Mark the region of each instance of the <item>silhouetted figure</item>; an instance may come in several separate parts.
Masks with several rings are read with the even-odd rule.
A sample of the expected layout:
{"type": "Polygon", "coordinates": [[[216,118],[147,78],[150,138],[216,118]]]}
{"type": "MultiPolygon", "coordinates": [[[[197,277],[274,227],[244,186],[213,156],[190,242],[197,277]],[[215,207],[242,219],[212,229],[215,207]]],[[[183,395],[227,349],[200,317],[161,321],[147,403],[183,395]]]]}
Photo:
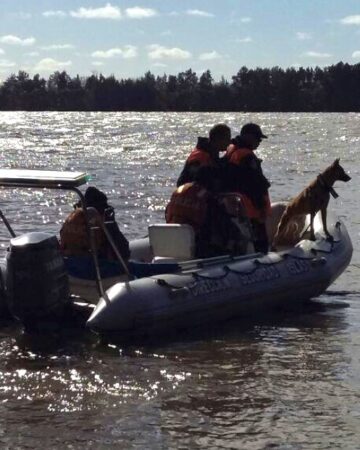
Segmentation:
{"type": "Polygon", "coordinates": [[[231,141],[231,130],[226,124],[217,124],[210,130],[208,138],[204,137],[199,137],[195,148],[191,152],[185,163],[184,167],[177,181],[177,187],[187,183],[195,181],[196,175],[199,169],[203,167],[211,167],[213,169],[213,176],[216,178],[221,178],[221,161],[219,157],[219,153],[226,150],[231,141]]]}
{"type": "Polygon", "coordinates": [[[241,196],[246,212],[252,224],[255,238],[255,250],[267,253],[269,244],[265,226],[266,217],[270,214],[271,208],[268,190],[270,186],[269,182],[263,174],[261,166],[262,160],[257,157],[254,152],[258,147],[263,139],[268,137],[263,134],[259,125],[252,123],[248,123],[242,127],[240,134],[233,139],[224,157],[226,163],[226,175],[224,179],[227,191],[238,192],[241,196]]]}
{"type": "MultiPolygon", "coordinates": [[[[124,260],[128,260],[130,254],[128,241],[121,232],[115,219],[115,215],[113,207],[108,204],[107,196],[95,187],[88,187],[84,195],[86,207],[91,207],[95,208],[98,214],[89,216],[91,226],[95,227],[93,235],[98,257],[111,260],[115,258],[114,252],[106,237],[104,232],[101,228],[102,224],[106,226],[117,248],[124,260]]],[[[90,246],[86,226],[85,215],[80,202],[75,205],[75,208],[66,219],[60,231],[60,245],[64,256],[85,256],[89,254],[90,246]]]]}

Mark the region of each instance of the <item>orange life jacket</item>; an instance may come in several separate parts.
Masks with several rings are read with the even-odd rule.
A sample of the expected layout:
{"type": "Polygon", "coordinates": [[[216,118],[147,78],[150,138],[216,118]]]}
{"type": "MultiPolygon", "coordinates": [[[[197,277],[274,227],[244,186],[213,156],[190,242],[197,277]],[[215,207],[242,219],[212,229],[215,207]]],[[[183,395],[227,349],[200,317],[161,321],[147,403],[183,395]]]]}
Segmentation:
{"type": "Polygon", "coordinates": [[[225,154],[225,158],[231,163],[234,164],[239,165],[244,158],[253,154],[253,151],[249,149],[245,148],[239,148],[235,146],[237,145],[231,144],[228,148],[225,154]]]}
{"type": "MultiPolygon", "coordinates": [[[[66,219],[60,231],[60,247],[64,256],[80,256],[89,254],[90,245],[88,237],[84,212],[82,208],[75,208],[66,219]]],[[[100,252],[103,248],[106,242],[106,238],[103,231],[99,228],[94,230],[94,240],[96,248],[100,252]]],[[[96,227],[100,226],[101,217],[100,216],[91,218],[91,225],[96,227]]]]}
{"type": "MultiPolygon", "coordinates": [[[[243,205],[246,211],[249,218],[263,221],[266,217],[270,215],[271,211],[271,205],[270,198],[268,193],[265,194],[265,209],[260,209],[256,207],[250,197],[243,193],[240,193],[243,205]]],[[[245,158],[253,154],[252,150],[245,148],[239,148],[235,145],[231,144],[228,148],[226,152],[225,157],[229,162],[236,165],[240,165],[245,158]]]]}
{"type": "Polygon", "coordinates": [[[166,208],[165,214],[166,222],[171,223],[188,224],[192,226],[196,233],[204,225],[207,216],[209,195],[208,191],[197,183],[191,182],[193,183],[187,183],[177,188],[172,195],[169,203],[166,208]]]}
{"type": "Polygon", "coordinates": [[[214,165],[214,161],[210,154],[206,151],[202,149],[200,149],[196,147],[191,152],[189,156],[186,161],[186,163],[192,163],[197,162],[204,166],[212,166],[214,165]]]}

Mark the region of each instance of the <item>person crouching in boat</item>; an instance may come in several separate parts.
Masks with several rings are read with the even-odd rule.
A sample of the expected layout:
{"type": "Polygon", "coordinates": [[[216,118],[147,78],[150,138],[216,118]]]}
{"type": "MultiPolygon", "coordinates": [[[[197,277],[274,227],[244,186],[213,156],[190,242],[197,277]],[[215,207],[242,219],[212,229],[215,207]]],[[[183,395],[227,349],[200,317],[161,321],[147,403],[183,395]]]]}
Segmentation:
{"type": "Polygon", "coordinates": [[[260,252],[267,253],[269,245],[265,223],[267,218],[271,212],[271,205],[268,190],[270,186],[269,182],[262,172],[261,161],[254,153],[261,143],[262,139],[267,138],[262,132],[260,126],[254,123],[248,123],[243,126],[239,135],[234,138],[224,157],[226,174],[225,178],[227,191],[238,192],[241,196],[247,214],[252,224],[255,240],[255,250],[260,252]]]}
{"type": "MultiPolygon", "coordinates": [[[[129,244],[126,238],[121,232],[115,219],[114,209],[108,204],[108,200],[106,195],[98,189],[94,187],[88,187],[84,196],[86,207],[94,207],[98,214],[89,216],[90,226],[94,228],[93,237],[98,257],[107,260],[115,260],[115,254],[101,227],[106,226],[118,250],[125,261],[130,257],[129,244]]],[[[64,256],[89,256],[90,246],[84,212],[79,201],[74,207],[75,208],[66,219],[60,231],[60,247],[64,256]]]]}
{"type": "Polygon", "coordinates": [[[209,133],[209,137],[199,137],[196,146],[191,152],[186,161],[183,169],[177,181],[177,185],[178,187],[190,182],[194,182],[197,176],[197,172],[204,167],[210,167],[215,171],[221,171],[221,160],[219,157],[219,152],[225,151],[230,143],[231,139],[231,130],[226,124],[217,124],[210,129],[209,133]]]}
{"type": "MultiPolygon", "coordinates": [[[[195,182],[186,183],[175,190],[172,195],[169,203],[166,208],[165,214],[166,222],[171,223],[187,224],[193,227],[195,234],[195,257],[204,258],[230,254],[236,255],[248,253],[248,243],[252,240],[251,232],[241,234],[240,230],[243,230],[242,223],[238,216],[241,200],[234,198],[234,194],[218,194],[221,190],[221,179],[214,176],[214,168],[204,167],[197,172],[195,182]],[[239,221],[240,227],[236,226],[239,221]]],[[[242,214],[245,221],[248,219],[242,214]]]]}

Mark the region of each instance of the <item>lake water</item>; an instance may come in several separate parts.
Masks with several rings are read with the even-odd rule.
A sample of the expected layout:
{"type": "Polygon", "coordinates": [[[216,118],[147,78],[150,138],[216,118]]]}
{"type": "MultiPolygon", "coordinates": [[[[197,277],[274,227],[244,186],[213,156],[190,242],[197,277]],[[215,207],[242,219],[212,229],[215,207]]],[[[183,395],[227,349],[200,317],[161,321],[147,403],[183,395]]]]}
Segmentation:
{"type": "MultiPolygon", "coordinates": [[[[260,449],[360,449],[360,256],[360,215],[359,188],[360,114],[292,114],[106,113],[49,113],[1,112],[0,117],[0,151],[2,168],[27,168],[87,171],[93,176],[93,184],[105,191],[116,210],[121,228],[129,239],[146,236],[148,223],[162,221],[165,207],[186,157],[199,135],[204,135],[215,122],[227,122],[236,133],[246,121],[257,121],[269,137],[258,150],[265,174],[271,179],[272,201],[290,199],[337,157],[353,178],[349,184],[338,183],[336,189],[340,197],[331,201],[330,209],[346,223],[354,244],[354,256],[349,268],[322,297],[323,302],[345,301],[350,307],[284,314],[254,323],[225,325],[174,343],[161,342],[150,346],[123,348],[114,344],[101,346],[94,335],[87,333],[72,333],[60,342],[41,342],[22,337],[21,330],[10,324],[0,328],[0,447],[8,449],[66,448],[183,449],[193,448],[260,449]]],[[[56,232],[76,201],[72,195],[44,191],[1,190],[1,208],[16,231],[49,230],[56,232]]],[[[0,244],[4,252],[8,243],[7,231],[3,225],[0,229],[0,244]]]]}

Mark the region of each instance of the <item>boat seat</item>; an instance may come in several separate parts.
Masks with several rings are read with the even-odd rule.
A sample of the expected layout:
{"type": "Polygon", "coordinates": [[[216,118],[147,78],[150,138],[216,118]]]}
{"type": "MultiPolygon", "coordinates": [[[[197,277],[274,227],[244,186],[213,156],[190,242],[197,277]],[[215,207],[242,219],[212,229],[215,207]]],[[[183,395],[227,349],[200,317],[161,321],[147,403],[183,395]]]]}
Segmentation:
{"type": "Polygon", "coordinates": [[[154,256],[154,262],[159,261],[164,263],[166,259],[170,260],[187,260],[195,258],[195,236],[193,228],[189,225],[185,224],[155,224],[148,227],[150,245],[154,256]]]}

